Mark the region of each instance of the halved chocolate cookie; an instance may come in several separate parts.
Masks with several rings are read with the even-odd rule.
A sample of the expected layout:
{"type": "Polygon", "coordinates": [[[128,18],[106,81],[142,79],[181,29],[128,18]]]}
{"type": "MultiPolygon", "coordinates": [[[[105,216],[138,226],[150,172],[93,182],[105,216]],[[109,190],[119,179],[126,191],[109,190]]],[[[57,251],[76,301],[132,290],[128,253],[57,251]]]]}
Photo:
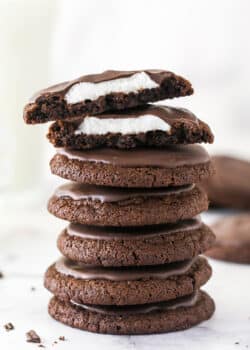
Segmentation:
{"type": "Polygon", "coordinates": [[[88,149],[100,147],[114,147],[122,149],[129,149],[141,146],[146,146],[163,147],[172,144],[189,144],[206,142],[213,143],[213,135],[208,125],[199,119],[192,113],[186,109],[155,105],[149,105],[140,108],[121,111],[119,114],[111,113],[102,114],[97,116],[88,116],[73,122],[58,121],[51,125],[47,136],[51,143],[56,147],[63,147],[75,149],[88,149]]]}
{"type": "Polygon", "coordinates": [[[75,305],[69,302],[62,301],[55,297],[51,299],[49,306],[49,313],[55,319],[69,326],[92,332],[110,334],[126,334],[130,335],[137,334],[147,334],[169,332],[187,329],[197,324],[210,318],[214,312],[215,308],[214,302],[209,295],[202,291],[196,295],[179,299],[172,303],[166,303],[153,305],[156,311],[146,312],[149,308],[145,308],[139,313],[129,309],[130,313],[126,312],[122,315],[120,309],[113,308],[111,313],[106,313],[100,312],[100,308],[92,311],[86,308],[86,305],[75,305]]]}
{"type": "Polygon", "coordinates": [[[41,123],[54,120],[70,120],[89,115],[94,115],[109,111],[121,110],[146,104],[146,103],[175,97],[191,95],[193,91],[192,87],[189,81],[168,71],[160,70],[118,71],[110,70],[99,74],[83,76],[77,79],[59,84],[40,91],[32,97],[29,103],[25,106],[24,113],[24,119],[28,124],[41,123]]]}
{"type": "Polygon", "coordinates": [[[195,185],[190,185],[174,187],[147,189],[130,189],[89,185],[71,183],[62,186],[58,188],[48,203],[48,210],[54,215],[62,219],[81,224],[101,226],[141,226],[176,222],[185,219],[192,218],[208,208],[208,204],[207,197],[204,191],[195,185]]]}
{"type": "Polygon", "coordinates": [[[144,148],[128,150],[122,150],[107,148],[77,151],[62,149],[52,158],[50,165],[52,173],[59,176],[79,183],[118,187],[156,187],[179,186],[194,183],[198,183],[210,176],[214,174],[214,169],[211,163],[209,155],[204,148],[198,145],[177,145],[164,148],[144,148]]]}
{"type": "Polygon", "coordinates": [[[197,218],[182,221],[174,224],[138,227],[98,227],[75,224],[70,224],[61,234],[58,239],[58,247],[62,254],[71,260],[97,266],[136,266],[164,264],[182,260],[191,259],[209,249],[214,244],[215,236],[209,228],[197,218]]]}
{"type": "Polygon", "coordinates": [[[103,305],[126,305],[145,304],[170,300],[183,296],[191,294],[201,286],[207,282],[211,275],[211,268],[205,258],[200,257],[190,260],[162,265],[134,267],[122,267],[118,268],[110,267],[93,267],[70,261],[65,258],[59,260],[47,270],[45,277],[45,287],[61,300],[72,301],[76,303],[103,305]]]}

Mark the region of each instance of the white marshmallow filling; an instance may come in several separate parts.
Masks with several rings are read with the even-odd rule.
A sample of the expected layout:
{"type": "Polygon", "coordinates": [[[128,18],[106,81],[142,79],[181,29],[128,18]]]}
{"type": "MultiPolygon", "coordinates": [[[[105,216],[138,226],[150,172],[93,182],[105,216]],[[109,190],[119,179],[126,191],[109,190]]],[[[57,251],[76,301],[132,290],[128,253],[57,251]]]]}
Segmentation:
{"type": "Polygon", "coordinates": [[[109,133],[120,133],[124,135],[131,134],[136,134],[159,130],[162,131],[169,132],[171,128],[169,124],[162,119],[157,116],[148,114],[137,117],[125,118],[104,118],[92,117],[92,116],[84,118],[83,122],[81,123],[75,131],[75,135],[83,134],[90,135],[105,135],[109,133]]]}
{"type": "Polygon", "coordinates": [[[144,72],[140,72],[125,78],[120,78],[101,82],[97,83],[86,82],[82,82],[74,84],[67,92],[65,96],[65,99],[68,104],[72,104],[85,101],[86,100],[95,100],[102,96],[113,93],[128,93],[133,92],[137,93],[141,90],[155,88],[160,86],[155,81],[151,79],[149,75],[144,72]]]}

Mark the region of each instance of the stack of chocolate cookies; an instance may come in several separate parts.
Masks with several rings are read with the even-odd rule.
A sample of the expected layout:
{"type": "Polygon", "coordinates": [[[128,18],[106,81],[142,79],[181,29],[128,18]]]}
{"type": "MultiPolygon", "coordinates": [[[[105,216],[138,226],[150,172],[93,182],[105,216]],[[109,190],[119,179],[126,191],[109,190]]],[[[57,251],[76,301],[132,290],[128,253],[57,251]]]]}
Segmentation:
{"type": "Polygon", "coordinates": [[[169,98],[191,95],[193,91],[191,84],[185,79],[171,72],[159,70],[138,71],[107,71],[101,74],[91,75],[45,89],[36,94],[25,108],[24,119],[29,124],[56,121],[50,126],[48,138],[58,150],[50,164],[52,173],[71,181],[57,189],[48,204],[49,211],[57,217],[70,222],[58,238],[58,248],[64,256],[48,269],[45,276],[45,285],[54,295],[49,304],[49,312],[52,317],[70,326],[94,332],[117,334],[137,334],[165,332],[186,329],[210,318],[214,311],[214,301],[199,288],[211,277],[211,269],[206,259],[198,256],[213,245],[214,236],[209,227],[202,223],[198,215],[208,208],[207,195],[197,184],[212,175],[213,171],[209,156],[201,146],[193,143],[213,142],[213,136],[207,124],[198,119],[189,110],[148,103],[169,98]]]}

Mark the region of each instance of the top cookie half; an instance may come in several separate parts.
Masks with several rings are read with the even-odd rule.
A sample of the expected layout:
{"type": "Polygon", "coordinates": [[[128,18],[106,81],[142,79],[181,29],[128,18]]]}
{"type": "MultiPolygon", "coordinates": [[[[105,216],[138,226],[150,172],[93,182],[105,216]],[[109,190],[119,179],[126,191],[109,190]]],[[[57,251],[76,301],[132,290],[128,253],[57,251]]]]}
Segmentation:
{"type": "Polygon", "coordinates": [[[177,97],[191,95],[193,92],[193,88],[188,80],[171,72],[162,70],[119,71],[110,70],[99,74],[83,76],[77,79],[52,86],[46,89],[40,91],[34,95],[24,109],[24,119],[26,123],[31,124],[42,123],[50,121],[65,120],[74,120],[89,115],[95,115],[110,111],[117,111],[139,106],[151,102],[177,97]]]}
{"type": "Polygon", "coordinates": [[[65,121],[58,121],[52,124],[50,128],[47,136],[51,143],[56,147],[62,147],[80,150],[89,149],[99,147],[109,147],[125,149],[135,148],[139,146],[160,147],[176,144],[189,144],[206,142],[213,143],[213,135],[208,125],[199,119],[191,112],[186,109],[149,104],[144,106],[130,109],[116,113],[106,113],[96,116],[88,116],[71,122],[65,121]]]}

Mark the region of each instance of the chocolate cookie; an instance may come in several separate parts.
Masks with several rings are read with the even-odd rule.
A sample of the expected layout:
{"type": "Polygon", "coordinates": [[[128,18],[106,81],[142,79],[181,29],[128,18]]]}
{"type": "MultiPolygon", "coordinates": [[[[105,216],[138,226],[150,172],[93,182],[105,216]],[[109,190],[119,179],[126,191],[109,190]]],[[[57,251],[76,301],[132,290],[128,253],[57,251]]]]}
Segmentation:
{"type": "Polygon", "coordinates": [[[207,142],[212,144],[213,140],[213,135],[208,125],[199,119],[192,113],[186,109],[155,105],[149,105],[138,108],[122,111],[118,114],[112,113],[95,116],[88,116],[73,122],[58,121],[52,124],[49,130],[47,137],[54,146],[76,149],[89,149],[99,147],[114,147],[122,149],[129,149],[141,146],[146,146],[163,147],[172,144],[187,144],[207,142]]]}
{"type": "Polygon", "coordinates": [[[72,222],[89,225],[104,226],[137,226],[159,224],[176,222],[180,220],[191,218],[203,211],[207,210],[208,204],[206,195],[204,191],[195,185],[190,185],[179,187],[158,188],[150,189],[127,189],[111,187],[104,187],[71,183],[59,187],[49,201],[48,206],[49,212],[58,217],[72,222]]]}
{"type": "Polygon", "coordinates": [[[54,120],[70,120],[89,115],[94,115],[109,111],[121,110],[146,104],[146,103],[171,98],[190,95],[193,93],[193,89],[189,81],[168,71],[160,70],[118,71],[111,70],[99,74],[83,76],[77,79],[52,86],[46,89],[40,91],[32,97],[29,103],[25,106],[24,113],[24,119],[28,124],[41,123],[54,120]]]}
{"type": "Polygon", "coordinates": [[[177,298],[192,293],[208,281],[211,275],[211,268],[205,258],[200,257],[190,260],[162,265],[134,267],[92,267],[78,263],[62,258],[48,269],[45,276],[45,287],[61,300],[72,301],[85,304],[110,305],[127,305],[144,304],[165,301],[177,298]]]}
{"type": "Polygon", "coordinates": [[[105,309],[103,314],[103,309],[96,308],[92,312],[84,305],[75,305],[69,302],[62,301],[55,297],[51,299],[49,306],[49,313],[55,319],[63,323],[72,327],[93,332],[113,334],[147,334],[168,332],[187,329],[197,324],[210,318],[214,312],[215,306],[213,301],[207,293],[201,291],[196,294],[189,297],[179,299],[172,303],[166,303],[153,305],[152,311],[147,307],[140,309],[141,313],[136,310],[129,308],[129,312],[124,312],[114,310],[114,308],[105,309]]]}
{"type": "Polygon", "coordinates": [[[209,227],[204,224],[198,219],[190,219],[174,224],[153,226],[135,227],[124,227],[120,228],[114,227],[100,227],[88,226],[77,224],[70,224],[61,234],[58,239],[58,247],[62,254],[73,261],[78,261],[86,264],[100,266],[134,266],[164,264],[187,259],[191,259],[209,249],[214,243],[215,237],[209,227]]]}
{"type": "Polygon", "coordinates": [[[151,148],[144,148],[129,150],[120,150],[108,148],[102,148],[98,150],[94,150],[77,151],[61,149],[51,160],[50,165],[52,173],[59,176],[79,183],[118,187],[157,187],[178,186],[200,182],[214,173],[214,169],[211,163],[210,158],[205,149],[198,145],[187,145],[185,146],[177,145],[159,149],[151,148]]]}
{"type": "Polygon", "coordinates": [[[212,226],[213,229],[216,235],[216,241],[214,247],[207,252],[207,255],[216,259],[240,263],[250,263],[250,214],[241,214],[233,216],[226,217],[220,220],[212,226]]]}
{"type": "Polygon", "coordinates": [[[206,190],[210,201],[213,206],[226,207],[240,209],[250,209],[250,184],[249,180],[250,176],[250,162],[232,157],[224,156],[213,156],[212,160],[216,169],[215,175],[208,179],[204,184],[206,190]]]}

